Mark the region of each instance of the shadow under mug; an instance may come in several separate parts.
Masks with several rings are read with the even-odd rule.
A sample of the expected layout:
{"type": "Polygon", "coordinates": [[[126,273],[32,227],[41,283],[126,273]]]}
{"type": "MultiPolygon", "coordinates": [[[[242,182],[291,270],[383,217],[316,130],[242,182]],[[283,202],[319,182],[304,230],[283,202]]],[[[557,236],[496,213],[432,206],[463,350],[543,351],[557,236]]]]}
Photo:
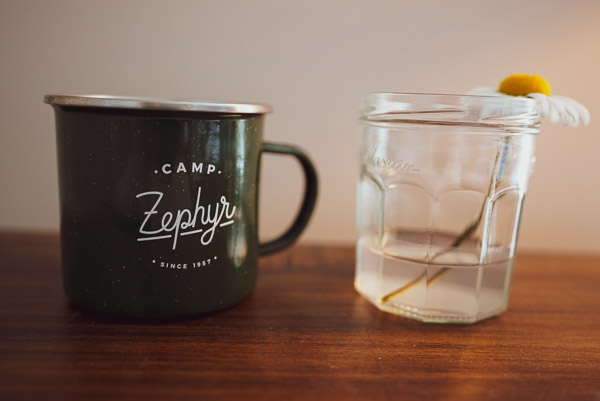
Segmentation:
{"type": "Polygon", "coordinates": [[[303,151],[293,146],[263,142],[263,120],[270,107],[264,105],[192,102],[106,96],[76,96],[48,95],[43,99],[55,109],[59,181],[63,278],[65,293],[72,303],[83,309],[139,319],[160,319],[193,316],[227,308],[239,302],[252,291],[256,281],[258,256],[277,251],[291,245],[307,225],[316,202],[318,181],[314,166],[303,151]],[[266,152],[293,156],[299,161],[305,176],[304,198],[294,222],[278,239],[259,244],[257,233],[259,175],[261,155],[266,152]]]}

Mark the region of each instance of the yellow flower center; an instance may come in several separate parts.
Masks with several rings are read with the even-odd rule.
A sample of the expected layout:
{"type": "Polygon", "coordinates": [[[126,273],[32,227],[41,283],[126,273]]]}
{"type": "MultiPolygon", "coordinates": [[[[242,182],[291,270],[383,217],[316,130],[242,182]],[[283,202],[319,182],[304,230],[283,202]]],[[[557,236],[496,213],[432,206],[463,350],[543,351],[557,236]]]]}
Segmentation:
{"type": "Polygon", "coordinates": [[[516,96],[524,96],[533,93],[541,93],[550,96],[551,89],[549,83],[543,78],[537,75],[515,74],[504,79],[500,85],[498,91],[505,94],[516,96]]]}

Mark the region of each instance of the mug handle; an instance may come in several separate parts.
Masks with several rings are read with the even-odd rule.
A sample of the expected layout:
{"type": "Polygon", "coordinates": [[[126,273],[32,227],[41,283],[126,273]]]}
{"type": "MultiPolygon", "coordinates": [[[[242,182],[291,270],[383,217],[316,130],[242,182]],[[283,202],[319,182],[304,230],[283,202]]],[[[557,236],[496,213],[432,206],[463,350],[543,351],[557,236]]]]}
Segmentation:
{"type": "Polygon", "coordinates": [[[259,243],[258,249],[259,255],[264,255],[279,251],[291,245],[300,235],[307,225],[314,209],[316,201],[318,189],[318,179],[316,170],[309,157],[300,149],[294,146],[267,142],[263,142],[261,152],[294,156],[298,160],[302,168],[305,177],[304,194],[302,203],[299,211],[294,221],[288,229],[280,236],[270,241],[263,243],[259,243]]]}

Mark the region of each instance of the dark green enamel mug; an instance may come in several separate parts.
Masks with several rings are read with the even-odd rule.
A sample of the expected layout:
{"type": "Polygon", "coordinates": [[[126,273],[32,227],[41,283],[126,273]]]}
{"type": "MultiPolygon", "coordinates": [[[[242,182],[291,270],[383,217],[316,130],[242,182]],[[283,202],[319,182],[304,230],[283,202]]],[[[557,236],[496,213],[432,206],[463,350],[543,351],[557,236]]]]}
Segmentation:
{"type": "Polygon", "coordinates": [[[159,319],[195,316],[223,309],[238,303],[252,291],[256,281],[258,256],[277,251],[291,245],[307,225],[316,202],[318,181],[315,169],[307,155],[297,147],[263,142],[263,120],[270,107],[258,104],[214,103],[125,97],[48,95],[43,99],[55,109],[59,182],[63,279],[65,293],[71,302],[82,309],[139,319],[159,319]],[[258,243],[258,215],[257,211],[260,161],[263,153],[291,155],[299,161],[305,176],[304,198],[297,216],[291,225],[278,239],[265,243],[258,243]]]}

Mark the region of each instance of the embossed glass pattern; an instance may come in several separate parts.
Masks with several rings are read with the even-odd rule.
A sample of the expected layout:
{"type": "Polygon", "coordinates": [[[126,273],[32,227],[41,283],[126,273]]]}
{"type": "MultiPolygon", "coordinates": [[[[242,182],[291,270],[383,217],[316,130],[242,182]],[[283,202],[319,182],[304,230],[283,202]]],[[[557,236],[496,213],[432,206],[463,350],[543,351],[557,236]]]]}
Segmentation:
{"type": "Polygon", "coordinates": [[[425,321],[471,323],[501,313],[506,309],[518,234],[519,221],[534,159],[534,145],[539,124],[533,101],[521,98],[380,93],[366,96],[361,107],[360,137],[360,174],[358,188],[357,217],[358,238],[355,288],[367,299],[382,310],[425,321]]]}

